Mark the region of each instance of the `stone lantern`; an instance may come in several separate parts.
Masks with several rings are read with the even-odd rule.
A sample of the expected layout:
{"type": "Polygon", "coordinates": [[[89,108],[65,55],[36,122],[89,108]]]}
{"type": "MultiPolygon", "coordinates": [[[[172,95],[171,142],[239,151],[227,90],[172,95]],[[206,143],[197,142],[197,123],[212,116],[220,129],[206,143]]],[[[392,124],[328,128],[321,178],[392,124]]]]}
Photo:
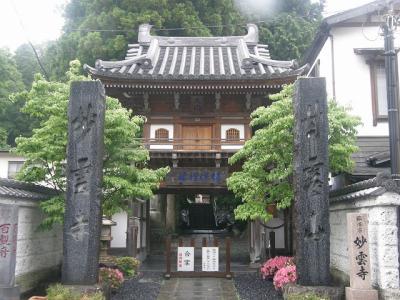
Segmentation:
{"type": "Polygon", "coordinates": [[[114,226],[118,224],[115,222],[103,215],[102,221],[102,225],[100,241],[101,246],[100,251],[100,261],[102,262],[106,262],[109,260],[108,257],[108,249],[110,248],[110,244],[112,239],[111,232],[111,226],[114,226]]]}

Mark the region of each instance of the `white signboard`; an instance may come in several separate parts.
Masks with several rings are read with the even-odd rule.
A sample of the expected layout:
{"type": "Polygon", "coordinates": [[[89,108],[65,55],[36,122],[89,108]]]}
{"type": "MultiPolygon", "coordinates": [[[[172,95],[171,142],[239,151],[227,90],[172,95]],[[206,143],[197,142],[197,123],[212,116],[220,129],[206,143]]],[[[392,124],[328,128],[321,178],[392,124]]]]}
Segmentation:
{"type": "Polygon", "coordinates": [[[194,271],[194,247],[178,247],[177,258],[177,271],[194,271]]]}
{"type": "Polygon", "coordinates": [[[219,270],[219,248],[217,247],[202,247],[202,271],[214,272],[218,272],[219,270]]]}

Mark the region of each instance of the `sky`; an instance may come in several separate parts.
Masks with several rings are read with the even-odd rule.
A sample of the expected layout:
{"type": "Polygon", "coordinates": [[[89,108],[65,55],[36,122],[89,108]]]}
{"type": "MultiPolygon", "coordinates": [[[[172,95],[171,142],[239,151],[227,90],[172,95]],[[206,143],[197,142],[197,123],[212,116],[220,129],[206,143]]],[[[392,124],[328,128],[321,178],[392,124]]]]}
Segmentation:
{"type": "Polygon", "coordinates": [[[7,47],[13,51],[20,45],[27,42],[27,37],[35,44],[50,40],[55,40],[61,34],[61,30],[64,22],[62,15],[62,7],[69,0],[0,0],[0,47],[7,47]]]}
{"type": "MultiPolygon", "coordinates": [[[[69,0],[0,0],[0,47],[8,47],[12,52],[20,45],[27,42],[29,38],[33,44],[36,44],[51,40],[55,40],[60,36],[64,20],[62,16],[62,8],[69,0]]],[[[367,3],[373,0],[327,0],[326,11],[325,15],[329,15],[340,11],[346,9],[367,3]]],[[[237,0],[242,2],[246,1],[256,8],[262,7],[275,0],[237,0]]]]}

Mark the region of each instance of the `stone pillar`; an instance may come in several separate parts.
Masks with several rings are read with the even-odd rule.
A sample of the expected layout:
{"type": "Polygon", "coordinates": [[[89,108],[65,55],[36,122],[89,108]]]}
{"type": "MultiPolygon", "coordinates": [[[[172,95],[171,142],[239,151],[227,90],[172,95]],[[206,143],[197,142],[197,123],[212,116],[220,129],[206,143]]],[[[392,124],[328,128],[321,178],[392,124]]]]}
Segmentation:
{"type": "Polygon", "coordinates": [[[176,228],[176,210],[175,195],[173,194],[167,194],[167,200],[166,219],[166,228],[168,232],[174,232],[176,228]]]}
{"type": "Polygon", "coordinates": [[[0,300],[19,300],[19,289],[15,284],[15,277],[16,255],[17,244],[18,222],[18,206],[12,205],[0,204],[0,300]]]}
{"type": "Polygon", "coordinates": [[[250,256],[250,260],[252,264],[259,263],[261,258],[261,246],[262,248],[261,239],[261,231],[259,219],[255,221],[251,221],[251,227],[250,225],[251,231],[251,243],[250,256]]]}
{"type": "Polygon", "coordinates": [[[164,194],[155,194],[150,200],[149,222],[150,240],[150,244],[153,250],[159,249],[160,245],[159,244],[163,242],[163,237],[164,239],[166,229],[165,224],[165,209],[166,203],[164,194]]]}
{"type": "Polygon", "coordinates": [[[128,204],[129,212],[127,216],[128,217],[127,222],[127,237],[126,241],[127,255],[129,256],[136,257],[137,251],[137,237],[136,239],[137,232],[137,228],[135,231],[135,223],[134,214],[133,210],[134,210],[133,200],[130,199],[128,204]]]}
{"type": "Polygon", "coordinates": [[[378,294],[377,290],[372,289],[371,282],[371,271],[370,262],[369,243],[370,243],[368,235],[368,214],[358,213],[347,213],[347,220],[348,250],[349,255],[350,271],[350,287],[346,287],[346,299],[349,300],[357,299],[372,300],[378,300],[378,294]]]}
{"type": "Polygon", "coordinates": [[[68,113],[68,120],[67,177],[66,210],[65,208],[63,244],[64,251],[63,256],[62,281],[65,284],[91,285],[97,283],[102,214],[101,207],[102,183],[104,148],[103,141],[105,106],[105,94],[104,89],[100,81],[72,82],[68,113]]]}
{"type": "Polygon", "coordinates": [[[297,215],[296,226],[297,250],[296,254],[297,264],[298,284],[308,286],[330,285],[330,238],[328,184],[328,127],[325,79],[321,78],[299,78],[295,85],[295,92],[293,101],[295,121],[294,140],[294,181],[295,207],[297,215]]]}

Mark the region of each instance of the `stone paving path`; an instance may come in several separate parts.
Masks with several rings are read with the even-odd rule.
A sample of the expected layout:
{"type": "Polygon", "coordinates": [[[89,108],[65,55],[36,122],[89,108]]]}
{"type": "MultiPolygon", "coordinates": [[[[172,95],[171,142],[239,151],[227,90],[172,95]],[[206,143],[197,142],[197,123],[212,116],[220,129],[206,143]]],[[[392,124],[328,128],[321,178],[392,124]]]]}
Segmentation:
{"type": "Polygon", "coordinates": [[[172,278],[164,281],[159,294],[157,300],[204,300],[236,300],[238,299],[233,281],[225,279],[218,278],[172,278]]]}

